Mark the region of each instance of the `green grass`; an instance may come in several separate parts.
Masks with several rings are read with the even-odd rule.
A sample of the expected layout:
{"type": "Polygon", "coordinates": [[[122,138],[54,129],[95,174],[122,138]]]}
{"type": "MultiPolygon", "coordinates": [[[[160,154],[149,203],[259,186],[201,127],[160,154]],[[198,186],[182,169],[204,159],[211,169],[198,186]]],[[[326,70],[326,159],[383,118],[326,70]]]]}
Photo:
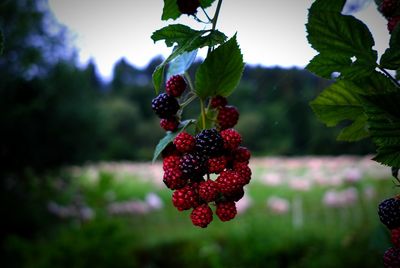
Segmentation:
{"type": "MultiPolygon", "coordinates": [[[[214,215],[214,221],[205,229],[196,228],[191,224],[188,211],[178,212],[171,204],[171,191],[156,186],[152,183],[141,180],[134,176],[116,177],[113,173],[101,172],[96,180],[85,175],[75,177],[69,187],[65,189],[56,197],[55,201],[65,203],[79,193],[87,204],[95,210],[96,216],[93,220],[82,222],[73,219],[60,221],[52,230],[32,240],[26,240],[19,237],[9,237],[6,243],[6,252],[16,258],[19,267],[211,267],[380,267],[382,253],[389,246],[388,233],[377,217],[376,208],[380,200],[395,193],[389,182],[366,179],[355,185],[360,191],[368,186],[373,186],[378,194],[372,199],[360,198],[357,203],[345,208],[328,208],[322,205],[321,200],[327,187],[315,186],[311,191],[298,193],[285,185],[277,187],[268,187],[262,184],[256,179],[246,189],[253,202],[248,210],[230,222],[222,223],[214,215]],[[104,208],[110,201],[143,200],[149,191],[158,194],[164,202],[164,209],[143,215],[109,216],[104,208]],[[304,224],[300,227],[293,227],[291,213],[280,215],[274,214],[266,208],[266,199],[273,195],[289,199],[302,198],[304,217],[304,224]]],[[[259,176],[262,170],[255,170],[255,177],[259,176]]]]}

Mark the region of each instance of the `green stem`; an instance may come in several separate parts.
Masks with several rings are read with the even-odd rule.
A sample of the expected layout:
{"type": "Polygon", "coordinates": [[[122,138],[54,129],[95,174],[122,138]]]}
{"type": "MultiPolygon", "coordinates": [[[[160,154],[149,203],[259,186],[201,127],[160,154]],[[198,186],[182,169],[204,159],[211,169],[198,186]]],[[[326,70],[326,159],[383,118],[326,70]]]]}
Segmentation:
{"type": "Polygon", "coordinates": [[[209,21],[210,23],[212,20],[209,16],[205,9],[202,7],[201,8],[202,10],[209,21]]]}
{"type": "Polygon", "coordinates": [[[379,66],[378,68],[391,80],[395,83],[397,87],[400,87],[400,85],[398,81],[385,69],[379,66]]]}
{"type": "Polygon", "coordinates": [[[206,129],[206,114],[204,105],[204,101],[200,98],[201,113],[202,121],[202,129],[206,129]]]}
{"type": "Polygon", "coordinates": [[[190,91],[195,94],[194,87],[193,83],[190,76],[188,72],[186,72],[185,71],[184,76],[186,79],[188,83],[190,91]]]}
{"type": "Polygon", "coordinates": [[[179,106],[182,108],[183,108],[190,104],[193,100],[197,98],[197,96],[195,94],[191,93],[192,95],[179,106]]]}
{"type": "MultiPolygon", "coordinates": [[[[218,0],[218,2],[215,14],[212,20],[212,28],[211,32],[215,31],[217,22],[218,20],[219,15],[222,3],[223,0],[218,0]]],[[[208,49],[207,55],[208,57],[208,55],[211,51],[211,45],[208,49]]]]}

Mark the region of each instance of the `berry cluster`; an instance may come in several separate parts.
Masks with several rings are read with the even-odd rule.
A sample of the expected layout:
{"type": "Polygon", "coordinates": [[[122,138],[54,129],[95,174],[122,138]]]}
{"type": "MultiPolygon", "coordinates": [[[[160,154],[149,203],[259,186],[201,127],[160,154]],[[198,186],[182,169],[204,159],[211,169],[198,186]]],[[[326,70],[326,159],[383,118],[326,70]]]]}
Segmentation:
{"type": "Polygon", "coordinates": [[[396,197],[387,199],[383,201],[379,204],[378,211],[379,216],[382,223],[390,230],[391,234],[391,240],[394,246],[385,251],[383,258],[384,266],[388,268],[400,267],[400,196],[396,197]]]}
{"type": "Polygon", "coordinates": [[[166,84],[166,93],[159,94],[157,97],[152,100],[152,109],[160,119],[160,126],[166,131],[174,131],[178,128],[179,124],[179,120],[177,114],[180,108],[179,103],[177,99],[182,95],[185,90],[187,86],[185,79],[179,75],[175,75],[168,80],[166,84]]]}
{"type": "Polygon", "coordinates": [[[400,0],[382,0],[378,8],[382,15],[387,19],[388,23],[387,22],[387,27],[390,33],[394,32],[393,31],[399,23],[400,21],[400,0]]]}
{"type": "MultiPolygon", "coordinates": [[[[219,96],[211,98],[209,105],[210,109],[215,109],[215,128],[204,129],[193,135],[184,130],[178,133],[172,142],[162,151],[164,176],[163,181],[168,188],[173,190],[172,199],[173,205],[180,211],[192,209],[190,216],[192,223],[196,226],[204,228],[213,220],[213,211],[210,206],[216,206],[215,213],[221,221],[229,221],[237,215],[236,203],[244,196],[244,186],[250,182],[252,173],[249,167],[250,151],[242,145],[242,136],[233,128],[238,121],[239,115],[237,108],[228,105],[226,98],[219,96]]],[[[177,112],[176,106],[172,100],[179,96],[185,86],[179,76],[174,76],[166,84],[166,93],[161,94],[153,100],[152,105],[154,112],[161,118],[161,126],[168,131],[176,130],[163,121],[171,122],[172,111],[177,112]],[[176,91],[180,94],[172,93],[176,91]]]]}

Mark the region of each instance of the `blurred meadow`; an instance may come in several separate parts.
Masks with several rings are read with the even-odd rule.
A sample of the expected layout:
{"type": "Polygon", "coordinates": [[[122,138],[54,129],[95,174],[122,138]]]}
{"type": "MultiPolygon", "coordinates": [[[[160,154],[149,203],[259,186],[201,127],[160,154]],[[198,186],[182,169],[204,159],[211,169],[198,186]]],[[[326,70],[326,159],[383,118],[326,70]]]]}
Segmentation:
{"type": "MultiPolygon", "coordinates": [[[[237,127],[253,156],[250,162],[253,174],[251,183],[245,188],[245,195],[238,205],[239,215],[230,222],[222,223],[217,218],[205,229],[194,227],[189,218],[189,211],[179,212],[172,206],[171,193],[162,183],[162,166],[160,162],[151,163],[153,148],[164,134],[150,106],[154,93],[150,76],[162,58],[149,59],[148,67],[138,68],[122,59],[115,64],[112,81],[106,83],[99,77],[94,61],[82,67],[77,63],[75,48],[69,46],[68,31],[64,26],[58,24],[48,9],[46,0],[9,0],[0,2],[0,28],[4,37],[4,50],[0,58],[0,194],[0,267],[249,267],[380,267],[382,254],[389,244],[389,234],[377,216],[377,203],[396,192],[389,169],[371,160],[374,147],[369,141],[346,143],[334,140],[340,128],[328,128],[317,121],[308,104],[330,81],[317,78],[307,71],[297,68],[285,69],[277,67],[246,66],[239,88],[228,100],[242,112],[237,127]]],[[[184,117],[196,116],[199,108],[194,106],[184,117]]],[[[196,62],[189,71],[193,74],[200,62],[196,62]]]]}

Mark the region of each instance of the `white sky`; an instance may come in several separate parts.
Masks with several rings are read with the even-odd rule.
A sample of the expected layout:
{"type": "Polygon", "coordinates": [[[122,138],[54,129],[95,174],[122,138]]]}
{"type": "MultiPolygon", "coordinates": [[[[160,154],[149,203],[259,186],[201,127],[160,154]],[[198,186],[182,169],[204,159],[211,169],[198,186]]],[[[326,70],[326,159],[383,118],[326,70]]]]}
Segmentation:
{"type": "MultiPolygon", "coordinates": [[[[189,24],[195,28],[201,29],[199,23],[190,23],[194,20],[185,16],[175,21],[161,21],[163,0],[116,0],[112,1],[92,0],[49,0],[50,7],[58,20],[73,32],[75,45],[78,49],[80,63],[86,64],[89,59],[93,58],[103,78],[110,78],[113,66],[116,61],[123,57],[137,67],[145,67],[154,56],[160,55],[167,56],[171,53],[171,48],[167,48],[164,42],[158,42],[154,44],[150,37],[152,32],[171,23],[178,23],[189,24]]],[[[241,47],[245,62],[249,64],[260,64],[266,66],[276,66],[289,67],[293,66],[304,67],[316,53],[307,42],[305,28],[308,10],[313,0],[281,0],[277,1],[259,0],[240,1],[236,0],[224,0],[217,27],[229,37],[238,32],[238,41],[241,47]]],[[[382,16],[377,13],[375,4],[371,3],[367,8],[355,15],[367,24],[373,34],[377,44],[375,48],[381,54],[386,48],[389,36],[386,29],[386,22],[382,16]]],[[[215,5],[208,10],[210,17],[214,14],[215,5]]],[[[369,0],[351,0],[355,2],[364,2],[369,0]]],[[[204,57],[205,49],[199,55],[204,57]]],[[[199,11],[199,16],[204,15],[199,11]]]]}

